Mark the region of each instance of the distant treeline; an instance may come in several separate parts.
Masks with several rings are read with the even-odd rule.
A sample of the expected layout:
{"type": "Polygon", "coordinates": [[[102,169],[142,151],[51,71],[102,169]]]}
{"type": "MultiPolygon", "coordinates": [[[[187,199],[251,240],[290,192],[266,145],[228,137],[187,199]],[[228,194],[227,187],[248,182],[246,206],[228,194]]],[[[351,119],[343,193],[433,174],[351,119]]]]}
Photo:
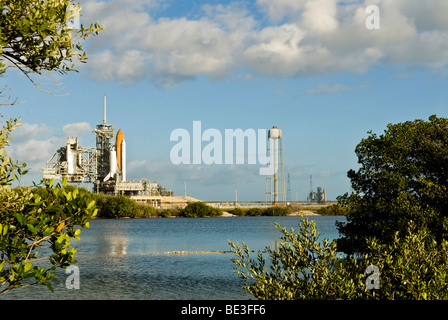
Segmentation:
{"type": "Polygon", "coordinates": [[[239,207],[230,209],[226,209],[227,212],[234,215],[239,216],[286,216],[289,212],[288,207],[279,207],[271,206],[273,207],[261,208],[256,207],[252,208],[241,208],[239,207]]]}
{"type": "Polygon", "coordinates": [[[343,207],[337,204],[332,205],[323,207],[313,207],[309,208],[298,205],[291,205],[279,207],[273,206],[265,208],[251,207],[253,208],[243,208],[239,207],[230,209],[226,209],[227,212],[238,216],[284,216],[292,213],[296,213],[302,210],[312,211],[317,214],[324,215],[346,215],[349,208],[343,207]]]}
{"type": "MultiPolygon", "coordinates": [[[[217,216],[222,215],[222,210],[211,207],[202,202],[189,203],[185,208],[157,209],[151,206],[138,204],[127,196],[122,195],[112,196],[93,193],[84,188],[78,188],[79,194],[85,196],[86,201],[90,201],[94,200],[98,211],[97,217],[102,218],[140,218],[163,217],[169,217],[173,216],[184,217],[194,217],[217,216]]],[[[45,197],[48,191],[44,188],[38,187],[33,191],[43,197],[45,197]]],[[[71,191],[75,189],[75,186],[68,185],[66,187],[67,191],[71,191]]]]}
{"type": "MultiPolygon", "coordinates": [[[[158,209],[151,206],[138,204],[127,196],[122,195],[114,196],[93,193],[84,188],[79,188],[79,194],[84,196],[89,201],[94,200],[98,209],[97,217],[106,218],[139,218],[162,217],[210,217],[221,216],[224,211],[237,216],[285,216],[291,213],[300,211],[303,207],[295,205],[291,205],[284,207],[279,207],[273,206],[265,208],[243,208],[239,207],[227,209],[221,209],[212,207],[203,202],[191,202],[184,208],[158,209]]],[[[313,211],[319,214],[326,215],[342,215],[346,214],[347,209],[337,205],[332,205],[327,207],[317,208],[313,211]]],[[[36,188],[34,191],[44,198],[47,190],[43,188],[36,188]]],[[[70,191],[77,187],[69,185],[65,187],[70,191]]]]}

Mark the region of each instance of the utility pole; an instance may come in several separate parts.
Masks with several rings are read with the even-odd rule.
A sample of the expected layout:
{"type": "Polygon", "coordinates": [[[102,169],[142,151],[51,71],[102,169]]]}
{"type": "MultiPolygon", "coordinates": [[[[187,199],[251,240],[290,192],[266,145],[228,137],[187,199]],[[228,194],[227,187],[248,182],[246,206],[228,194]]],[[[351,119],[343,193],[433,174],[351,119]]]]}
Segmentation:
{"type": "Polygon", "coordinates": [[[291,190],[290,179],[290,175],[288,171],[287,182],[287,201],[291,201],[291,190]]]}
{"type": "Polygon", "coordinates": [[[235,187],[235,208],[237,205],[237,187],[235,187]]]}

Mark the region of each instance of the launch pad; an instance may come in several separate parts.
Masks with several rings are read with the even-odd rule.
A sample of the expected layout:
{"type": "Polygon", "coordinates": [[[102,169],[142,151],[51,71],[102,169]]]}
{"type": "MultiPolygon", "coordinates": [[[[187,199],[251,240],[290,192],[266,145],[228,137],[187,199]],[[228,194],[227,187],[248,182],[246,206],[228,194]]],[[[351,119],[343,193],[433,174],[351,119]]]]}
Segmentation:
{"type": "Polygon", "coordinates": [[[61,179],[66,178],[68,182],[79,183],[93,183],[93,192],[114,195],[123,194],[131,196],[172,196],[173,192],[153,181],[146,181],[144,178],[139,181],[127,181],[126,172],[126,143],[123,132],[119,130],[115,138],[115,130],[112,124],[108,124],[106,118],[106,97],[104,97],[104,112],[103,123],[97,125],[93,132],[96,136],[96,148],[85,148],[80,146],[78,142],[78,138],[67,138],[67,144],[56,151],[47,163],[43,171],[43,179],[61,179]]]}

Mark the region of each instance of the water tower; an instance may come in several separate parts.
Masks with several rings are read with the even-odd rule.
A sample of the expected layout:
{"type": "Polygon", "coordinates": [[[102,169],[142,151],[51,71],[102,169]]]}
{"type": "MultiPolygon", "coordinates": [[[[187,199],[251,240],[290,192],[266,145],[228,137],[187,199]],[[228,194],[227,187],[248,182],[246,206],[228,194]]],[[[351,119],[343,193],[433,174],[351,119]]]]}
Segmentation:
{"type": "Polygon", "coordinates": [[[281,201],[286,201],[284,172],[283,163],[282,133],[281,129],[277,128],[277,126],[273,126],[269,131],[268,134],[267,153],[269,173],[266,177],[266,202],[270,201],[275,205],[277,205],[279,200],[279,194],[281,194],[281,201]],[[279,191],[279,179],[281,184],[281,191],[279,191]]]}

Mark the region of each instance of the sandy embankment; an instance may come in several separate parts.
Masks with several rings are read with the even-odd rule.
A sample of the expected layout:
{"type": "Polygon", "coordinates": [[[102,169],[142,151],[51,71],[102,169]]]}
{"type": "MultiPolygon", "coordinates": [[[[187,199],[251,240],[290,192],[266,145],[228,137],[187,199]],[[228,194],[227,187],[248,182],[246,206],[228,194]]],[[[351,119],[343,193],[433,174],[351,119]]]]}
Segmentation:
{"type": "MultiPolygon", "coordinates": [[[[318,216],[321,214],[318,214],[312,211],[306,210],[300,210],[299,212],[295,212],[287,215],[290,216],[301,216],[299,215],[308,216],[318,216]]],[[[232,217],[237,216],[232,214],[231,214],[225,211],[224,211],[222,215],[222,217],[232,217]]]]}
{"type": "Polygon", "coordinates": [[[306,210],[300,210],[299,212],[295,212],[287,215],[290,216],[301,216],[299,215],[308,216],[320,216],[320,214],[318,214],[312,211],[306,210]]]}

